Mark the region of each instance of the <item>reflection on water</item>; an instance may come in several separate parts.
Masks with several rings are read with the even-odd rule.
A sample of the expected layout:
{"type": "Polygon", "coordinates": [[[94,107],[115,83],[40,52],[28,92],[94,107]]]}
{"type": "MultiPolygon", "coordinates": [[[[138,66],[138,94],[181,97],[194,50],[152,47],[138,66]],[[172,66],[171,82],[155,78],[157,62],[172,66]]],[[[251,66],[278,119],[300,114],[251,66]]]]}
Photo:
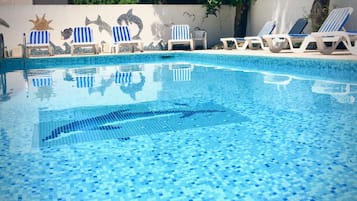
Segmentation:
{"type": "Polygon", "coordinates": [[[286,89],[286,86],[289,85],[292,80],[292,76],[287,75],[283,75],[268,73],[263,73],[264,75],[264,83],[267,84],[273,84],[277,86],[277,90],[279,91],[282,89],[280,88],[286,89]]]}
{"type": "Polygon", "coordinates": [[[194,68],[194,66],[193,64],[179,63],[177,64],[171,64],[170,63],[169,68],[172,72],[172,77],[173,81],[191,81],[191,75],[194,68]]]}
{"type": "MultiPolygon", "coordinates": [[[[182,63],[149,64],[71,68],[47,69],[31,69],[23,71],[14,71],[1,74],[1,95],[0,110],[2,114],[14,113],[8,117],[19,122],[26,122],[27,133],[34,133],[34,124],[45,123],[46,126],[58,120],[59,116],[55,115],[48,118],[41,118],[47,122],[39,122],[39,115],[46,111],[70,111],[74,108],[93,108],[93,114],[105,107],[128,105],[136,106],[148,102],[154,103],[157,111],[167,104],[171,106],[178,106],[184,108],[203,102],[209,103],[213,102],[233,110],[240,110],[268,108],[272,110],[305,113],[340,111],[340,108],[355,112],[357,84],[350,82],[341,82],[334,80],[322,80],[288,74],[270,73],[258,71],[248,72],[219,67],[218,68],[182,63]]],[[[31,142],[30,135],[16,139],[16,149],[24,149],[31,142]]],[[[75,120],[79,117],[92,118],[81,111],[71,113],[63,113],[64,117],[75,120]]],[[[17,129],[4,121],[8,130],[17,129]]],[[[15,130],[8,133],[24,132],[15,130]]],[[[148,111],[152,108],[144,108],[148,111]]]]}
{"type": "Polygon", "coordinates": [[[262,72],[264,76],[263,80],[264,84],[271,84],[276,85],[278,92],[282,89],[286,90],[286,87],[294,80],[298,80],[313,81],[313,85],[311,87],[311,92],[319,94],[326,94],[332,96],[338,103],[347,104],[353,104],[355,101],[357,93],[357,84],[347,83],[328,80],[321,80],[308,78],[298,77],[297,76],[277,74],[262,72]]]}
{"type": "Polygon", "coordinates": [[[135,100],[136,100],[136,93],[140,91],[142,91],[142,89],[145,83],[145,77],[141,72],[139,73],[140,81],[136,83],[130,82],[132,81],[122,84],[120,87],[121,91],[126,94],[129,94],[132,99],[135,100]]]}
{"type": "Polygon", "coordinates": [[[7,89],[6,74],[7,73],[1,73],[0,76],[1,81],[0,84],[2,94],[1,95],[0,100],[1,102],[6,101],[8,101],[10,98],[11,93],[8,93],[7,89]]]}
{"type": "Polygon", "coordinates": [[[353,104],[355,101],[355,97],[357,94],[357,84],[342,83],[330,81],[322,80],[316,80],[313,85],[312,88],[312,92],[322,94],[326,94],[330,95],[336,99],[339,103],[344,103],[353,104]]]}
{"type": "Polygon", "coordinates": [[[25,72],[26,77],[25,79],[28,85],[28,80],[31,80],[32,85],[37,91],[35,92],[35,96],[42,101],[43,99],[49,100],[50,98],[55,96],[55,94],[53,88],[53,78],[52,73],[53,75],[54,70],[30,70],[25,72]]]}
{"type": "MultiPolygon", "coordinates": [[[[1,94],[0,101],[4,102],[10,100],[13,96],[19,92],[24,94],[31,99],[35,98],[41,101],[48,101],[53,98],[60,99],[80,99],[85,100],[92,96],[94,98],[98,96],[102,97],[106,97],[113,101],[118,100],[129,101],[126,97],[133,101],[155,100],[161,90],[168,91],[173,90],[173,87],[181,85],[187,87],[191,90],[197,85],[204,87],[206,84],[208,90],[213,90],[216,86],[210,86],[218,80],[235,80],[235,74],[231,72],[230,73],[218,74],[214,72],[214,68],[208,68],[187,63],[173,63],[171,64],[148,64],[132,65],[112,66],[90,67],[55,69],[32,69],[21,71],[16,71],[23,74],[23,81],[12,72],[5,72],[0,74],[1,83],[1,94]],[[8,79],[12,80],[10,86],[8,79]],[[76,96],[68,96],[68,94],[73,94],[76,96]]],[[[322,80],[287,74],[281,74],[269,72],[262,72],[256,71],[249,74],[257,73],[263,76],[263,83],[267,85],[277,86],[275,90],[279,92],[280,99],[294,99],[292,94],[296,93],[296,96],[309,97],[307,93],[324,94],[330,95],[337,103],[348,104],[352,104],[356,102],[357,84],[344,82],[340,82],[335,80],[322,80]],[[303,82],[311,82],[310,90],[301,90],[302,86],[299,86],[299,90],[287,89],[292,83],[303,82]],[[288,97],[286,93],[291,93],[288,97]]],[[[246,89],[254,91],[254,86],[250,83],[244,83],[246,89]]],[[[246,75],[250,72],[239,72],[246,75]]],[[[259,97],[261,95],[257,94],[253,96],[259,97]]],[[[270,91],[271,96],[275,91],[270,91]]]]}

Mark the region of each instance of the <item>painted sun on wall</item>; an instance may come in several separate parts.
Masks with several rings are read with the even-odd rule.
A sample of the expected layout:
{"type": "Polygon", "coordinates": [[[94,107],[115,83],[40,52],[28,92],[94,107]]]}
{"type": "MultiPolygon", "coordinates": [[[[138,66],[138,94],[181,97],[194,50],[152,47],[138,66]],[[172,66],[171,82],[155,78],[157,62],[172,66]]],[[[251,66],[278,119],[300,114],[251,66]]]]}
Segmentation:
{"type": "Polygon", "coordinates": [[[53,20],[49,20],[45,19],[46,15],[44,13],[43,15],[40,19],[37,14],[35,20],[30,19],[29,21],[33,23],[34,27],[33,26],[32,30],[53,30],[53,28],[49,25],[52,21],[53,20]]]}

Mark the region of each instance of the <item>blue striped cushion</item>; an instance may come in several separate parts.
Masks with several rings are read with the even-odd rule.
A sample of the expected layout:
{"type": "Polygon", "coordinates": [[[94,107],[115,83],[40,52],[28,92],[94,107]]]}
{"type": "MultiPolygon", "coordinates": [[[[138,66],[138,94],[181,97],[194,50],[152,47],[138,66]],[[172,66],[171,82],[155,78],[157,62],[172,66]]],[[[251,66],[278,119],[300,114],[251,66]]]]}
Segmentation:
{"type": "Polygon", "coordinates": [[[113,28],[112,26],[113,38],[115,43],[123,41],[131,41],[131,37],[130,32],[128,26],[114,26],[113,28]]]}
{"type": "Polygon", "coordinates": [[[132,74],[131,72],[121,72],[117,71],[115,77],[115,83],[120,84],[126,83],[130,83],[131,82],[132,74]]]}
{"type": "Polygon", "coordinates": [[[79,88],[89,88],[93,87],[94,79],[95,78],[90,76],[86,77],[88,76],[84,76],[82,77],[76,77],[76,87],[79,88]]]}
{"type": "Polygon", "coordinates": [[[52,78],[48,77],[44,78],[36,78],[32,79],[32,83],[34,87],[38,87],[51,86],[52,84],[52,78]]]}
{"type": "Polygon", "coordinates": [[[93,39],[92,33],[92,29],[89,27],[75,27],[73,33],[73,42],[76,43],[90,43],[94,42],[93,39]]]}
{"type": "Polygon", "coordinates": [[[187,25],[173,25],[171,29],[171,38],[174,40],[186,40],[190,39],[190,37],[189,26],[187,25]]]}
{"type": "Polygon", "coordinates": [[[31,31],[29,37],[29,44],[49,44],[50,39],[50,35],[48,31],[46,30],[34,30],[36,31],[31,31]]]}
{"type": "Polygon", "coordinates": [[[348,20],[353,10],[353,8],[347,7],[345,8],[341,8],[333,9],[319,29],[318,32],[327,32],[340,31],[346,23],[348,20]]]}

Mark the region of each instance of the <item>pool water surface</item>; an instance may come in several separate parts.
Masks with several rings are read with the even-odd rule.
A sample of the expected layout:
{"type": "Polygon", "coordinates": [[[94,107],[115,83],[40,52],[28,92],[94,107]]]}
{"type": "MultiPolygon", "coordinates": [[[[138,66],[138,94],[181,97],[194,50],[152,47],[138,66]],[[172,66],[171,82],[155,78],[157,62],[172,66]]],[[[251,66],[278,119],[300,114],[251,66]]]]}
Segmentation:
{"type": "Polygon", "coordinates": [[[189,53],[168,54],[164,53],[102,57],[82,57],[47,59],[3,60],[1,69],[0,130],[0,200],[255,200],[357,200],[357,62],[295,59],[290,60],[277,58],[204,55],[189,53]]]}

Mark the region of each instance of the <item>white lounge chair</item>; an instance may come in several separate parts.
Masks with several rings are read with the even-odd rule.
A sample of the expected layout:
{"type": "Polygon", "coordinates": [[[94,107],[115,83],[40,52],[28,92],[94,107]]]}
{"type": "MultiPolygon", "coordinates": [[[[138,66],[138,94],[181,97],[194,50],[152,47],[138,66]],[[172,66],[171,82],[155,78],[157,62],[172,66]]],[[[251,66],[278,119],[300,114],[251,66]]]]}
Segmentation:
{"type": "Polygon", "coordinates": [[[267,21],[264,25],[260,31],[257,36],[249,36],[242,38],[239,37],[237,38],[234,37],[220,38],[220,40],[223,44],[223,48],[226,49],[228,49],[228,42],[231,41],[235,43],[235,47],[238,49],[242,49],[243,50],[247,48],[254,49],[258,49],[253,45],[255,44],[259,44],[262,49],[266,49],[269,48],[265,46],[264,43],[263,39],[262,37],[267,34],[271,34],[274,29],[276,26],[276,22],[274,21],[267,21]]]}
{"type": "Polygon", "coordinates": [[[296,38],[300,42],[302,37],[303,38],[307,36],[307,34],[303,34],[303,32],[308,22],[307,18],[299,18],[292,27],[287,34],[274,34],[264,35],[263,37],[266,41],[268,44],[269,50],[274,53],[278,53],[279,52],[283,49],[287,47],[288,47],[292,48],[293,42],[296,38]]]}
{"type": "Polygon", "coordinates": [[[47,49],[48,51],[49,56],[53,55],[54,54],[52,46],[50,44],[50,35],[49,31],[45,30],[33,30],[35,31],[31,31],[29,35],[29,39],[28,43],[25,44],[26,50],[26,57],[32,56],[31,55],[31,49],[47,49]]]}
{"type": "Polygon", "coordinates": [[[194,43],[190,32],[189,25],[173,25],[171,28],[171,39],[168,40],[168,50],[172,50],[173,45],[180,44],[186,44],[190,45],[190,49],[193,50],[194,50],[194,43]]]}
{"type": "Polygon", "coordinates": [[[357,55],[357,45],[356,47],[357,39],[357,32],[343,31],[336,31],[334,32],[326,32],[318,33],[320,32],[311,33],[311,35],[316,41],[317,47],[320,52],[320,53],[328,55],[331,54],[336,51],[337,48],[341,41],[345,45],[346,49],[352,54],[353,54],[357,55]],[[332,45],[327,45],[326,42],[330,42],[331,44],[332,45]]]}
{"type": "Polygon", "coordinates": [[[87,47],[91,47],[95,55],[96,54],[98,53],[98,44],[95,43],[93,37],[92,29],[89,27],[75,27],[73,30],[73,42],[71,46],[71,55],[73,55],[74,51],[75,48],[80,47],[80,48],[87,47]]]}
{"type": "MultiPolygon", "coordinates": [[[[270,51],[275,52],[280,52],[283,48],[278,46],[287,41],[289,50],[295,52],[305,52],[309,44],[313,42],[317,42],[316,38],[320,37],[326,33],[340,32],[343,28],[352,12],[353,12],[353,8],[349,7],[344,8],[339,8],[333,9],[323,23],[318,31],[310,34],[310,35],[306,34],[274,35],[269,36],[267,35],[263,37],[268,43],[270,51]]],[[[326,37],[322,40],[325,42],[333,42],[337,43],[339,38],[333,37],[326,37]]],[[[320,40],[318,45],[322,52],[324,48],[320,40]]],[[[331,50],[326,50],[326,53],[330,51],[331,50]]],[[[335,48],[336,48],[338,43],[335,48]]]]}
{"type": "Polygon", "coordinates": [[[132,52],[134,52],[135,46],[138,46],[141,52],[143,52],[143,48],[144,42],[141,40],[133,40],[130,33],[128,26],[113,26],[112,29],[113,38],[114,42],[114,45],[117,46],[117,51],[119,54],[120,48],[120,46],[124,45],[128,45],[132,46],[132,52]]]}

